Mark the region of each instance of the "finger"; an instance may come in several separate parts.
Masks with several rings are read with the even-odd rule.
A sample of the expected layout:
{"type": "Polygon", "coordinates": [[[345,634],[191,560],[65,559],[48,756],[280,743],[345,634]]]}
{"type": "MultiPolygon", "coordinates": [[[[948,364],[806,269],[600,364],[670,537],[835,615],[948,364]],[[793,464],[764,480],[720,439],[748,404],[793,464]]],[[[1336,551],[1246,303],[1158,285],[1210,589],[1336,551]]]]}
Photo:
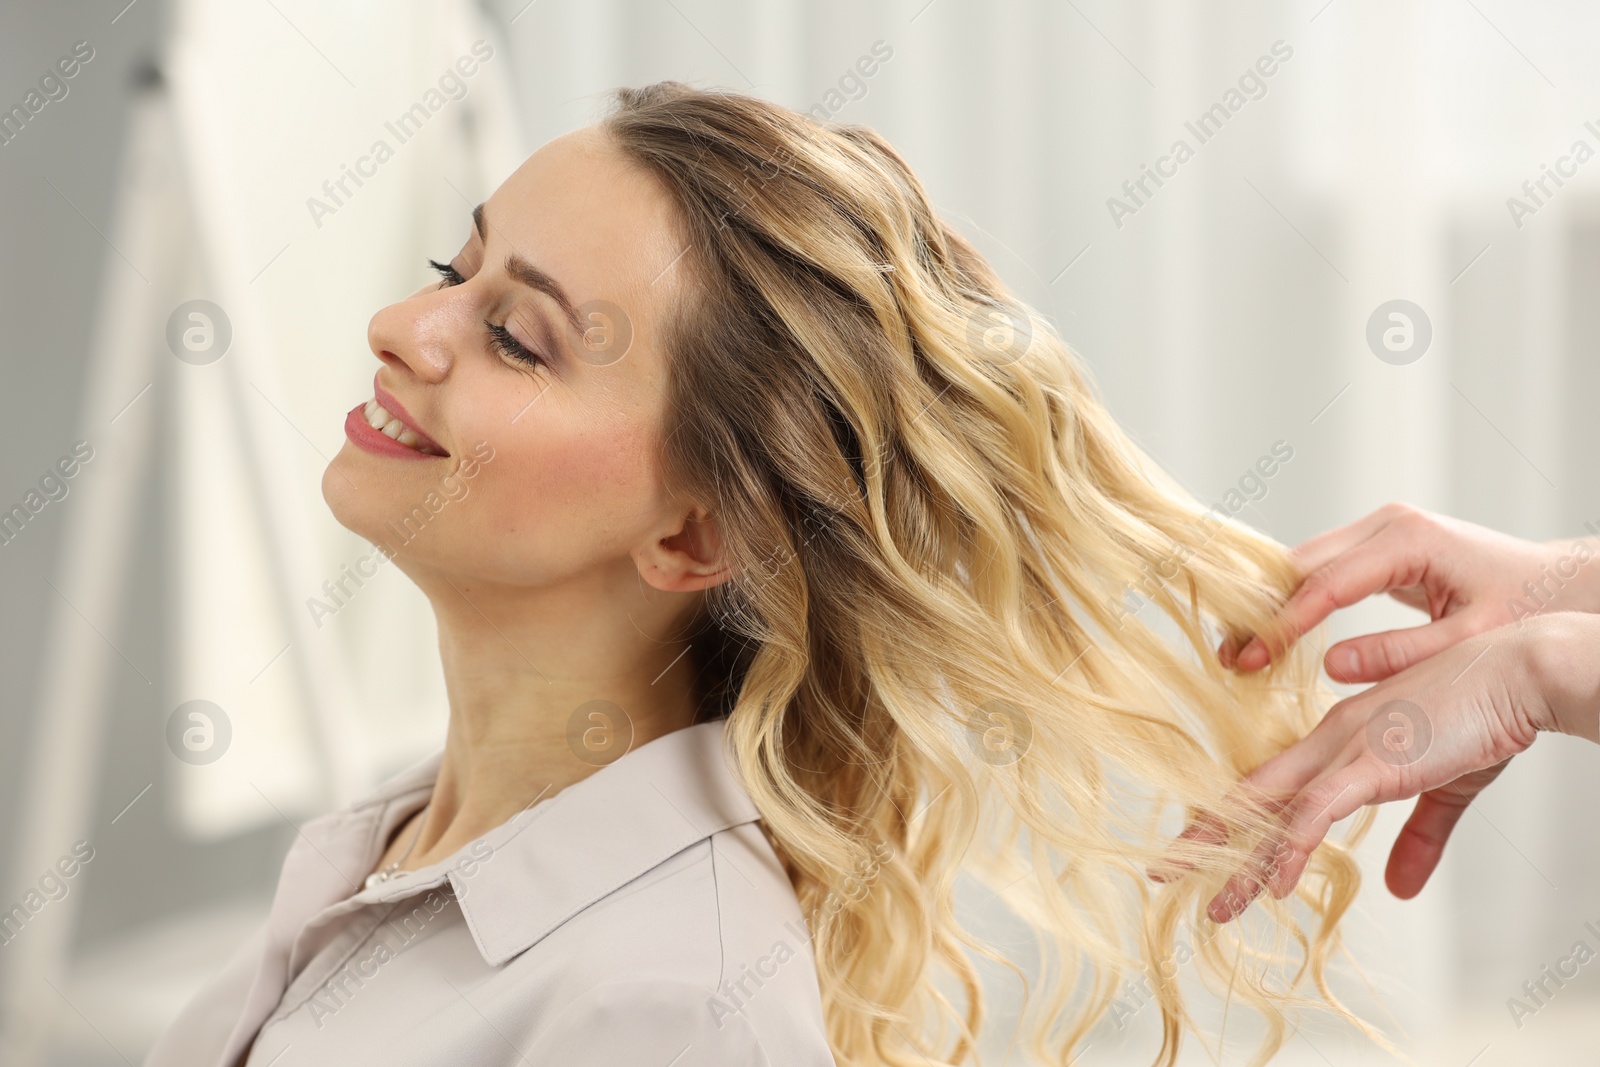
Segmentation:
{"type": "Polygon", "coordinates": [[[1333,825],[1366,805],[1379,799],[1380,785],[1379,771],[1367,761],[1354,760],[1340,770],[1314,782],[1290,805],[1285,836],[1288,849],[1268,885],[1269,892],[1280,899],[1288,895],[1297,883],[1313,851],[1322,842],[1333,825]]]}
{"type": "Polygon", "coordinates": [[[1253,852],[1245,870],[1232,876],[1221,891],[1208,904],[1207,913],[1213,920],[1220,923],[1230,921],[1244,910],[1263,888],[1269,885],[1289,854],[1287,845],[1281,837],[1273,836],[1261,842],[1253,852]]]}
{"type": "Polygon", "coordinates": [[[1510,762],[1509,758],[1497,764],[1464,775],[1447,784],[1424,792],[1392,848],[1384,879],[1391,890],[1399,899],[1409,899],[1418,893],[1436,868],[1449,835],[1472,801],[1499,776],[1510,762]]]}
{"type": "Polygon", "coordinates": [[[1340,785],[1340,776],[1351,777],[1350,769],[1360,757],[1362,741],[1349,735],[1350,712],[1342,710],[1337,717],[1331,709],[1316,731],[1251,774],[1258,788],[1289,789],[1292,798],[1279,805],[1286,821],[1283,833],[1269,836],[1257,845],[1246,871],[1233,876],[1207,908],[1214,921],[1225,922],[1238,915],[1263,888],[1280,899],[1293,889],[1308,857],[1339,815],[1330,819],[1320,832],[1302,830],[1299,841],[1294,838],[1297,823],[1304,824],[1306,814],[1318,796],[1333,791],[1327,807],[1336,812],[1347,788],[1340,785]]]}
{"type": "Polygon", "coordinates": [[[1371,538],[1396,519],[1403,510],[1400,505],[1392,504],[1378,509],[1353,522],[1315,536],[1299,543],[1290,550],[1291,557],[1303,574],[1309,574],[1371,538]]]}
{"type": "MultiPolygon", "coordinates": [[[[1307,539],[1290,549],[1290,558],[1302,575],[1310,574],[1340,555],[1369,539],[1398,516],[1398,505],[1387,505],[1353,522],[1307,539]]],[[[1227,669],[1235,669],[1238,653],[1249,642],[1251,635],[1230,634],[1218,648],[1219,663],[1227,669]]]]}
{"type": "Polygon", "coordinates": [[[1385,873],[1385,881],[1392,894],[1401,899],[1410,899],[1419,893],[1438,865],[1448,838],[1468,806],[1459,800],[1441,797],[1437,791],[1429,791],[1422,794],[1399,834],[1390,854],[1385,873]]]}
{"type": "Polygon", "coordinates": [[[1426,561],[1421,558],[1414,547],[1392,537],[1379,536],[1364,542],[1311,573],[1273,618],[1269,634],[1256,634],[1237,656],[1237,669],[1248,671],[1264,667],[1299,637],[1336,611],[1390,588],[1416,584],[1426,561]]]}
{"type": "Polygon", "coordinates": [[[1213,897],[1207,907],[1207,914],[1214,922],[1221,923],[1229,922],[1243,912],[1261,891],[1261,884],[1251,876],[1235,875],[1227,884],[1222,892],[1213,897]]]}
{"type": "MultiPolygon", "coordinates": [[[[1223,820],[1213,812],[1202,811],[1192,819],[1172,842],[1175,847],[1182,842],[1192,842],[1205,846],[1219,846],[1225,844],[1229,835],[1223,820]]],[[[1151,880],[1164,883],[1172,880],[1195,866],[1190,861],[1169,853],[1146,869],[1146,874],[1151,880]]],[[[1281,799],[1268,810],[1274,810],[1282,804],[1281,799]]]]}
{"type": "MultiPolygon", "coordinates": [[[[1281,812],[1290,800],[1320,775],[1326,773],[1340,754],[1350,748],[1351,711],[1345,710],[1355,698],[1335,704],[1307,736],[1261,764],[1242,779],[1229,796],[1232,806],[1248,802],[1267,814],[1281,812]]],[[[1174,842],[1193,841],[1214,846],[1225,843],[1228,835],[1221,819],[1212,812],[1203,812],[1189,822],[1174,842]]],[[[1193,863],[1168,854],[1146,870],[1146,876],[1157,882],[1166,882],[1193,868],[1193,863]]]]}
{"type": "Polygon", "coordinates": [[[1238,653],[1246,641],[1246,635],[1228,634],[1219,645],[1217,652],[1219,662],[1225,669],[1234,669],[1238,653]]]}
{"type": "MultiPolygon", "coordinates": [[[[1192,819],[1174,841],[1193,841],[1214,846],[1224,843],[1227,838],[1225,827],[1219,818],[1210,812],[1203,811],[1192,819]]],[[[1165,883],[1179,876],[1182,872],[1193,868],[1193,863],[1168,855],[1146,869],[1146,876],[1154,881],[1165,883]]]]}
{"type": "Polygon", "coordinates": [[[1477,613],[1468,610],[1456,612],[1428,624],[1367,635],[1339,642],[1330,648],[1323,659],[1329,677],[1338,682],[1349,684],[1381,681],[1474,635],[1492,627],[1477,613]]]}
{"type": "Polygon", "coordinates": [[[1359,710],[1367,694],[1363,693],[1334,703],[1306,736],[1260,764],[1240,781],[1240,788],[1247,790],[1270,811],[1282,811],[1289,801],[1322,776],[1341,768],[1359,756],[1359,751],[1352,746],[1352,738],[1364,733],[1366,714],[1359,710]]]}
{"type": "MultiPolygon", "coordinates": [[[[1258,777],[1265,771],[1276,780],[1293,781],[1286,771],[1274,774],[1268,764],[1281,759],[1290,750],[1286,750],[1240,780],[1218,808],[1235,812],[1245,806],[1268,815],[1280,812],[1299,789],[1295,785],[1268,790],[1261,787],[1258,777]]],[[[1227,826],[1221,817],[1213,811],[1202,811],[1191,820],[1174,840],[1173,845],[1191,841],[1202,845],[1215,847],[1226,843],[1229,838],[1227,826]]],[[[1145,871],[1148,878],[1160,882],[1167,882],[1195,866],[1190,861],[1169,853],[1145,871]]],[[[1296,744],[1312,749],[1309,736],[1296,744]]],[[[1319,740],[1315,747],[1327,747],[1319,740]]]]}
{"type": "MultiPolygon", "coordinates": [[[[1256,849],[1252,861],[1257,872],[1252,879],[1237,878],[1212,901],[1213,918],[1226,903],[1230,890],[1245,897],[1245,903],[1264,887],[1281,899],[1292,889],[1304,864],[1300,853],[1307,857],[1321,839],[1302,840],[1297,850],[1290,839],[1297,816],[1303,820],[1310,797],[1337,787],[1326,785],[1359,761],[1366,747],[1365,732],[1359,696],[1335,703],[1308,736],[1259,766],[1247,779],[1254,788],[1284,798],[1278,807],[1285,820],[1284,830],[1263,840],[1256,849]]],[[[1238,913],[1239,909],[1226,912],[1229,919],[1238,913]]]]}

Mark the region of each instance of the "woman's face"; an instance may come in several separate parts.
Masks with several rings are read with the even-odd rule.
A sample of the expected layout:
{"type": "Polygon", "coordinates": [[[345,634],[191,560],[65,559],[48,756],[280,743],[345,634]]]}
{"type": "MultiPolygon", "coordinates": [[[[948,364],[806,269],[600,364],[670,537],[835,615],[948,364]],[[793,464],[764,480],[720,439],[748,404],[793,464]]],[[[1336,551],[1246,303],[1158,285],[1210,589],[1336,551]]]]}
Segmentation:
{"type": "Polygon", "coordinates": [[[372,541],[427,590],[435,574],[488,586],[552,586],[574,577],[650,584],[671,591],[706,587],[715,571],[710,526],[689,502],[667,499],[655,463],[663,419],[666,367],[659,326],[682,288],[681,248],[669,194],[654,177],[632,166],[597,126],[556,138],[528,158],[464,224],[467,236],[438,281],[377,312],[369,323],[368,342],[379,362],[371,396],[359,398],[346,423],[347,441],[322,478],[324,496],[339,522],[372,541]]]}

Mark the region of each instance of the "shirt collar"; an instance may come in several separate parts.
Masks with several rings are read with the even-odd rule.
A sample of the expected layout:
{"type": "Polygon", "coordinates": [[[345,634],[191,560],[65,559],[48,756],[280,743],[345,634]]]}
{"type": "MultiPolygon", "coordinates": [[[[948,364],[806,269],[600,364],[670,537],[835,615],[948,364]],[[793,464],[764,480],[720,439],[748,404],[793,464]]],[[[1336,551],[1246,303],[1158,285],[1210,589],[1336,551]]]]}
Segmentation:
{"type": "MultiPolygon", "coordinates": [[[[649,741],[501,824],[446,860],[394,880],[392,892],[380,892],[379,899],[395,899],[449,881],[484,962],[495,967],[526,950],[574,915],[684,849],[730,827],[758,820],[760,815],[734,771],[726,743],[725,719],[685,727],[649,741]]],[[[435,781],[443,756],[442,749],[389,781],[356,808],[411,799],[418,808],[435,781]]]]}

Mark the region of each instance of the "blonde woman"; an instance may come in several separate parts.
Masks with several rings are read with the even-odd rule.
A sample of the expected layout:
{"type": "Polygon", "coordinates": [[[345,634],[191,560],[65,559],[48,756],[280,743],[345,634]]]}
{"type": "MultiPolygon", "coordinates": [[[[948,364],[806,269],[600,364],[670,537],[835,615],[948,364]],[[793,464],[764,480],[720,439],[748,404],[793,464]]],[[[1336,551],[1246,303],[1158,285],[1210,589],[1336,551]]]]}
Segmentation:
{"type": "Polygon", "coordinates": [[[1117,429],[1068,347],[935,212],[905,161],[872,130],[816,121],[763,100],[667,83],[620,91],[604,120],[544,145],[477,210],[438,280],[373,316],[368,341],[378,361],[373,395],[356,403],[322,489],[337,520],[372,540],[429,598],[436,615],[450,713],[444,749],[352,807],[305,825],[286,858],[269,922],[183,1013],[146,1061],[151,1067],[326,1064],[912,1065],[973,1063],[984,1020],[979,957],[1032,970],[1016,1056],[1061,1064],[1135,987],[1163,1023],[1150,1061],[1169,1065],[1197,1023],[1188,1008],[1199,980],[1262,1018],[1259,1064],[1285,1041],[1303,1002],[1352,1018],[1323,979],[1359,879],[1345,843],[1317,847],[1290,897],[1264,900],[1258,926],[1212,923],[1204,907],[1276,832],[1271,812],[1229,792],[1245,774],[1308,733],[1326,703],[1313,647],[1295,644],[1259,673],[1228,671],[1209,650],[1227,637],[1266,632],[1299,578],[1284,548],[1186,495],[1117,429]],[[954,903],[963,876],[1034,932],[1034,945],[988,945],[965,928],[954,903]],[[1202,811],[1222,833],[1172,845],[1176,828],[1202,811]]]}

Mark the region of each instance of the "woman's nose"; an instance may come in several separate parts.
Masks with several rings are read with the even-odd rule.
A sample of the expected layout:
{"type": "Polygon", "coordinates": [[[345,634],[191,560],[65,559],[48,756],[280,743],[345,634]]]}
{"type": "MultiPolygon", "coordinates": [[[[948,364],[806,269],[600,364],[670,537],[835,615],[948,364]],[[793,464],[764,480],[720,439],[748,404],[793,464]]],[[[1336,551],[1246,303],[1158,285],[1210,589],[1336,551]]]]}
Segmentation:
{"type": "Polygon", "coordinates": [[[447,290],[429,287],[405,299],[389,305],[375,313],[369,323],[368,335],[369,347],[379,359],[397,369],[407,370],[421,381],[436,383],[443,380],[450,371],[459,340],[470,327],[472,317],[447,290]]]}

